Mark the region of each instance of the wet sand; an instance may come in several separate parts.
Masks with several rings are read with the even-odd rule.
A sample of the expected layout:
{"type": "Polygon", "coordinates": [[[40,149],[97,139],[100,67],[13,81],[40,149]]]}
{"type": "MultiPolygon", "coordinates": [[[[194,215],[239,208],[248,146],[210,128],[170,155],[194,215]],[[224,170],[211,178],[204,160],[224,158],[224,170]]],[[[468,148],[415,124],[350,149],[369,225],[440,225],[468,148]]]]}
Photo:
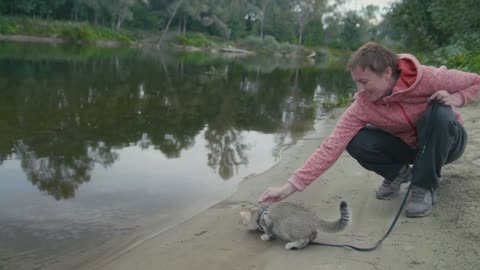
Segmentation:
{"type": "MultiPolygon", "coordinates": [[[[260,194],[269,186],[275,186],[284,183],[294,170],[302,164],[332,129],[343,109],[335,110],[331,116],[316,125],[328,128],[309,135],[287,151],[277,165],[263,173],[249,177],[232,196],[188,220],[136,245],[121,249],[116,254],[100,255],[94,260],[85,263],[77,269],[121,270],[126,269],[222,269],[303,269],[321,270],[332,269],[438,269],[480,269],[480,123],[480,103],[477,101],[459,110],[464,119],[469,140],[465,154],[457,161],[443,168],[443,180],[439,192],[439,201],[429,218],[409,219],[402,215],[392,233],[377,250],[363,253],[344,248],[335,248],[312,245],[301,251],[288,251],[284,249],[284,242],[277,240],[265,242],[260,239],[260,233],[247,231],[240,223],[239,212],[244,202],[255,202],[260,194]]],[[[402,187],[401,195],[392,200],[384,201],[375,199],[375,189],[380,183],[380,177],[363,169],[345,152],[334,166],[303,192],[296,193],[286,200],[301,203],[317,211],[323,218],[337,219],[339,202],[344,199],[349,203],[352,214],[352,224],[345,230],[336,234],[326,234],[319,237],[326,242],[351,244],[366,247],[373,245],[386,232],[399,207],[407,186],[402,187]]]]}

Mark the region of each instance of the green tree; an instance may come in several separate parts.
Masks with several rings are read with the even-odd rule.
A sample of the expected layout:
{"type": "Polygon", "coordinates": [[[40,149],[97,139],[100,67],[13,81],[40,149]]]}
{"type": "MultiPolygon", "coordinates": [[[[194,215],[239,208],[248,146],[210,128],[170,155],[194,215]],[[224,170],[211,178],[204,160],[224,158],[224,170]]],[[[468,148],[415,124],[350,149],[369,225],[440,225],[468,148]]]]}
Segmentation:
{"type": "Polygon", "coordinates": [[[431,12],[431,17],[436,27],[442,31],[441,37],[447,38],[449,44],[461,42],[463,46],[473,49],[478,49],[478,45],[480,45],[480,35],[477,30],[480,29],[480,18],[479,14],[480,8],[480,2],[473,0],[461,0],[457,1],[439,0],[434,0],[429,7],[429,11],[431,12]]]}
{"type": "Polygon", "coordinates": [[[379,13],[379,7],[375,5],[369,5],[361,9],[360,15],[363,17],[364,21],[365,29],[364,29],[366,34],[368,35],[367,39],[371,40],[375,39],[378,34],[377,19],[377,17],[379,13]]]}
{"type": "Polygon", "coordinates": [[[340,36],[342,42],[346,48],[354,49],[359,47],[365,40],[366,25],[364,20],[357,12],[353,11],[348,11],[343,19],[343,26],[341,31],[340,36]]]}
{"type": "Polygon", "coordinates": [[[422,50],[435,48],[443,44],[447,41],[448,37],[444,35],[433,21],[430,6],[435,0],[427,0],[423,1],[413,0],[404,0],[399,2],[395,2],[392,6],[391,10],[386,15],[387,17],[391,17],[390,21],[393,25],[394,29],[402,33],[402,39],[413,48],[422,50]]]}
{"type": "Polygon", "coordinates": [[[324,40],[325,44],[329,44],[328,45],[337,47],[340,43],[340,34],[342,30],[342,21],[343,15],[338,12],[334,12],[334,13],[330,15],[325,17],[324,22],[325,27],[324,34],[324,40]]]}
{"type": "Polygon", "coordinates": [[[98,23],[99,17],[100,17],[103,10],[103,8],[105,4],[101,2],[103,1],[101,0],[82,0],[85,2],[83,2],[89,9],[90,7],[92,14],[93,12],[93,21],[96,26],[98,23]]]}
{"type": "Polygon", "coordinates": [[[303,38],[306,25],[314,18],[318,16],[322,16],[323,9],[325,9],[327,5],[328,0],[292,0],[291,5],[292,3],[292,11],[296,14],[297,20],[298,32],[298,37],[297,41],[298,45],[303,45],[303,38]]]}
{"type": "Polygon", "coordinates": [[[260,27],[260,36],[263,40],[264,36],[264,27],[265,19],[267,11],[267,8],[271,2],[271,0],[263,0],[261,1],[260,2],[260,11],[259,18],[261,26],[260,27]]]}
{"type": "Polygon", "coordinates": [[[322,45],[324,42],[324,31],[323,26],[322,17],[317,17],[313,19],[305,26],[304,44],[308,46],[315,46],[322,45]]]}
{"type": "Polygon", "coordinates": [[[291,10],[291,4],[289,0],[277,0],[271,2],[268,6],[268,12],[264,13],[264,24],[263,35],[266,36],[267,35],[275,37],[278,41],[287,42],[296,42],[296,19],[295,15],[291,10]]]}
{"type": "Polygon", "coordinates": [[[104,7],[108,10],[111,15],[112,19],[112,26],[115,25],[115,29],[118,31],[121,27],[124,21],[126,20],[130,20],[133,18],[133,14],[131,10],[132,6],[135,4],[137,0],[104,0],[104,7]]]}

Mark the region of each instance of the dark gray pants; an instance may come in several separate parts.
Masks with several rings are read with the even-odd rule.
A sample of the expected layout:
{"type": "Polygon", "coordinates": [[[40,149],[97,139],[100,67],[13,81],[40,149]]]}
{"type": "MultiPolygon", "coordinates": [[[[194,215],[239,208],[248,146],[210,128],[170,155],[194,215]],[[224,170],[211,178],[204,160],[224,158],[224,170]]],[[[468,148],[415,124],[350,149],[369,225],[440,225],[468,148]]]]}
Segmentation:
{"type": "Polygon", "coordinates": [[[464,129],[456,119],[451,109],[445,106],[439,106],[438,110],[432,115],[432,106],[429,106],[424,114],[416,124],[419,139],[421,141],[425,140],[427,127],[431,128],[431,135],[422,154],[419,154],[419,149],[413,149],[399,138],[378,128],[372,126],[368,126],[360,130],[347,146],[347,150],[351,156],[355,158],[365,169],[372,171],[382,176],[387,179],[391,179],[395,178],[400,170],[407,164],[414,164],[411,179],[413,184],[427,189],[437,189],[442,167],[442,166],[458,159],[463,153],[467,140],[467,135],[464,129]]]}

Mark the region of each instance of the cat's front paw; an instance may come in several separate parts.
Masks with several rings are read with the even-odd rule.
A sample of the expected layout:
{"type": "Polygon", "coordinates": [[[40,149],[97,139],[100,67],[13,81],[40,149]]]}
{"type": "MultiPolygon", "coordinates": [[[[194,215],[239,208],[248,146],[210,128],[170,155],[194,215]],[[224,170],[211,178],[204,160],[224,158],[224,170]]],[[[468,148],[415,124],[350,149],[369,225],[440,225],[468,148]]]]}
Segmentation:
{"type": "Polygon", "coordinates": [[[295,243],[289,242],[285,244],[285,248],[288,250],[296,249],[296,247],[295,243]]]}
{"type": "Polygon", "coordinates": [[[286,243],[285,248],[288,250],[298,250],[302,249],[308,245],[309,241],[309,239],[303,239],[299,240],[286,243]]]}
{"type": "Polygon", "coordinates": [[[265,241],[268,241],[272,239],[272,237],[266,234],[262,234],[260,238],[265,241]]]}

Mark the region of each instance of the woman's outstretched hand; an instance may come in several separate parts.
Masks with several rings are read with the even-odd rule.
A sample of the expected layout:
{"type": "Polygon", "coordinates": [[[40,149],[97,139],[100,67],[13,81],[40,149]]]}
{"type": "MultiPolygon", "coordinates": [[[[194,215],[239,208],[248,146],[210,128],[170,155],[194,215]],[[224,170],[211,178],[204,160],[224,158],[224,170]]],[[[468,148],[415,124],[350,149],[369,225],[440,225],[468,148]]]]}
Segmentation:
{"type": "Polygon", "coordinates": [[[279,187],[270,187],[261,195],[259,199],[259,203],[265,205],[269,205],[273,203],[278,202],[284,199],[292,194],[298,190],[293,186],[293,185],[288,182],[283,185],[279,187]]]}

